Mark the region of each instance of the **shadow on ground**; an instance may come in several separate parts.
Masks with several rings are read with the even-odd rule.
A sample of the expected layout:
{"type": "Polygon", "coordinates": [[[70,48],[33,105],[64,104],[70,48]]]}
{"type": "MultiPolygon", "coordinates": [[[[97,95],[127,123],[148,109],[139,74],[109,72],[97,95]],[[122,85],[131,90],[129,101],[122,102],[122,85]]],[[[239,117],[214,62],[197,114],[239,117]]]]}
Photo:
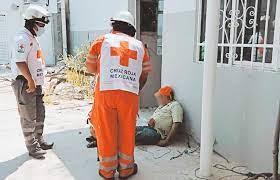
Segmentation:
{"type": "Polygon", "coordinates": [[[54,149],[53,151],[64,164],[74,178],[78,180],[87,180],[98,179],[99,177],[97,170],[98,170],[97,155],[96,149],[89,149],[86,147],[87,143],[86,143],[85,139],[89,134],[88,129],[76,129],[78,130],[73,130],[60,132],[47,135],[47,140],[55,143],[54,149]]]}
{"type": "Polygon", "coordinates": [[[7,178],[7,177],[17,171],[19,167],[23,165],[26,161],[30,160],[30,158],[27,153],[22,155],[21,155],[11,160],[4,162],[0,162],[0,180],[7,178]]]}

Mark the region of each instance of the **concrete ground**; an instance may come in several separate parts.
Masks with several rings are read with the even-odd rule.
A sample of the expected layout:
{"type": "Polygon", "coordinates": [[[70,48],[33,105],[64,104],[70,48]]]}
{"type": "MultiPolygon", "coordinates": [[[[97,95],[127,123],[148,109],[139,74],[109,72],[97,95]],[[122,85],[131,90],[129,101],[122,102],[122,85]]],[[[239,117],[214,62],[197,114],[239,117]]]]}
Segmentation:
{"type": "MultiPolygon", "coordinates": [[[[61,102],[59,105],[47,105],[45,135],[48,142],[55,142],[54,149],[48,152],[45,160],[36,160],[29,157],[25,148],[24,141],[20,126],[15,99],[10,84],[2,78],[0,78],[0,140],[1,144],[0,155],[0,180],[96,180],[101,179],[98,175],[98,164],[96,160],[96,149],[87,149],[85,138],[89,135],[88,128],[85,121],[91,106],[88,102],[84,101],[61,102]]],[[[199,166],[199,152],[197,151],[188,155],[186,154],[174,160],[169,159],[184,151],[187,147],[183,140],[182,140],[169,147],[165,148],[154,146],[140,146],[135,148],[135,157],[139,167],[139,173],[131,179],[134,180],[188,180],[199,179],[195,177],[195,171],[199,166]]],[[[216,180],[221,179],[235,180],[244,179],[244,177],[237,176],[231,173],[213,168],[214,175],[210,179],[216,180]]],[[[229,164],[221,157],[214,155],[214,164],[219,163],[224,165],[230,168],[237,164],[229,164]]],[[[140,122],[144,123],[152,112],[149,110],[142,110],[140,114],[140,122]]],[[[244,167],[235,170],[244,171],[244,167]]],[[[2,77],[8,74],[2,72],[2,77]]],[[[190,151],[195,149],[195,144],[193,147],[190,151]]]]}

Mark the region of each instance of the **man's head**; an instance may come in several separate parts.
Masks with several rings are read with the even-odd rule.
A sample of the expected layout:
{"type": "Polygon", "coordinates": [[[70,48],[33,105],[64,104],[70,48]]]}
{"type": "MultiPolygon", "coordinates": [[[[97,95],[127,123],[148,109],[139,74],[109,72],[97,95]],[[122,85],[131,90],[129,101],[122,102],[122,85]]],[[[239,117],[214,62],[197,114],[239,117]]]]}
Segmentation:
{"type": "Polygon", "coordinates": [[[40,6],[36,5],[30,5],[25,11],[25,12],[23,15],[23,16],[25,20],[25,27],[35,36],[39,36],[43,34],[45,30],[45,25],[49,23],[49,18],[48,20],[49,14],[49,12],[44,8],[40,6]]]}
{"type": "Polygon", "coordinates": [[[112,18],[111,19],[111,24],[114,32],[115,31],[121,32],[128,35],[132,37],[134,37],[136,32],[135,22],[134,18],[130,12],[126,11],[121,11],[123,12],[120,12],[115,16],[112,18]]]}
{"type": "Polygon", "coordinates": [[[173,101],[174,99],[174,93],[171,87],[170,86],[166,86],[162,88],[157,92],[155,94],[156,99],[159,105],[165,105],[173,101]]]}

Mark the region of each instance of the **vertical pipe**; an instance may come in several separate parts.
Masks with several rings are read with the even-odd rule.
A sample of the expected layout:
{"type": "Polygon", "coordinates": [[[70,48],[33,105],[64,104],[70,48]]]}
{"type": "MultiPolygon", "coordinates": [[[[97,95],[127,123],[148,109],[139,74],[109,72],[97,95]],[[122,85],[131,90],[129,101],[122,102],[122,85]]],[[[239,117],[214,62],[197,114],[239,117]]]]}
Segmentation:
{"type": "Polygon", "coordinates": [[[264,71],[265,63],[266,56],[267,50],[266,46],[268,43],[267,44],[268,29],[268,23],[269,19],[270,7],[270,0],[267,0],[267,5],[266,10],[267,10],[266,12],[265,25],[264,37],[264,41],[263,43],[264,47],[262,48],[264,48],[262,62],[262,68],[264,71]]]}
{"type": "Polygon", "coordinates": [[[277,180],[279,179],[278,172],[278,165],[279,161],[278,163],[279,147],[279,142],[280,126],[280,103],[278,104],[279,108],[278,106],[278,112],[277,117],[276,124],[274,132],[274,136],[273,151],[273,180],[277,180]]]}
{"type": "MultiPolygon", "coordinates": [[[[225,28],[226,24],[225,22],[226,16],[226,14],[228,2],[225,0],[224,1],[223,15],[222,28],[222,42],[220,43],[225,44],[225,35],[226,37],[225,33],[227,33],[226,30],[226,26],[225,28]]],[[[221,48],[221,63],[223,66],[224,62],[224,45],[222,45],[221,48]]]]}
{"type": "Polygon", "coordinates": [[[212,117],[213,101],[216,79],[217,54],[218,43],[219,29],[219,18],[220,4],[220,0],[211,0],[213,1],[208,1],[207,5],[206,26],[206,41],[204,69],[203,89],[202,104],[202,109],[201,132],[201,141],[200,164],[200,176],[207,177],[211,176],[212,157],[213,151],[213,142],[214,144],[212,121],[212,117]]]}
{"type": "Polygon", "coordinates": [[[62,33],[63,49],[63,55],[64,57],[67,56],[68,49],[67,44],[67,30],[66,15],[66,7],[65,0],[61,0],[61,13],[62,29],[62,33]]]}
{"type": "Polygon", "coordinates": [[[277,1],[276,8],[275,23],[274,32],[273,49],[273,59],[272,61],[274,66],[274,70],[277,71],[279,70],[280,61],[278,57],[279,57],[280,47],[280,30],[279,32],[280,26],[280,1],[277,1]]]}
{"type": "MultiPolygon", "coordinates": [[[[247,6],[247,0],[245,0],[245,2],[243,4],[243,16],[242,31],[242,43],[241,43],[243,46],[245,39],[245,31],[247,20],[247,10],[246,12],[247,6]]],[[[244,47],[241,47],[240,63],[241,67],[242,66],[243,58],[244,51],[244,47]]]]}
{"type": "Polygon", "coordinates": [[[236,1],[238,0],[232,0],[232,8],[231,12],[232,12],[231,16],[231,20],[230,35],[230,45],[229,54],[230,52],[228,63],[231,67],[232,66],[236,59],[235,60],[236,51],[236,47],[234,46],[236,42],[236,33],[235,35],[236,29],[236,19],[237,21],[236,12],[236,1]]]}
{"type": "Polygon", "coordinates": [[[136,0],[136,20],[135,18],[136,22],[137,32],[136,32],[137,34],[136,35],[137,39],[141,39],[141,27],[140,29],[141,23],[141,2],[140,0],[136,0]]]}
{"type": "MultiPolygon", "coordinates": [[[[254,61],[258,60],[256,58],[257,57],[256,44],[258,44],[258,38],[257,38],[257,42],[255,42],[256,34],[257,23],[258,11],[258,4],[259,0],[256,0],[255,3],[255,7],[254,11],[255,9],[254,16],[254,20],[253,24],[254,22],[253,30],[253,34],[252,38],[253,36],[252,44],[251,59],[251,67],[253,70],[254,61]],[[255,57],[254,56],[255,54],[255,57]]],[[[259,36],[259,31],[257,34],[257,37],[259,36]]]]}

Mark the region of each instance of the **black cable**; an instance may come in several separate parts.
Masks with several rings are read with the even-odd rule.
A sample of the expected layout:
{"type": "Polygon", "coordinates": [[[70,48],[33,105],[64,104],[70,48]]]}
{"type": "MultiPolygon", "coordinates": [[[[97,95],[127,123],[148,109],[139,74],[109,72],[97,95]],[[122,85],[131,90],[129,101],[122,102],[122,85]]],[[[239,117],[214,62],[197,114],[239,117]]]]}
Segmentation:
{"type": "Polygon", "coordinates": [[[166,148],[169,150],[163,154],[159,156],[155,156],[155,153],[152,152],[146,149],[144,149],[140,147],[137,148],[140,149],[140,150],[148,153],[151,154],[154,159],[159,159],[170,153],[171,153],[172,150],[170,148],[166,148]]]}
{"type": "Polygon", "coordinates": [[[246,168],[245,166],[236,166],[231,168],[231,169],[226,167],[225,165],[220,164],[216,164],[212,167],[222,170],[232,172],[234,173],[242,176],[244,176],[248,177],[243,180],[252,180],[256,179],[260,177],[262,177],[266,179],[270,178],[271,176],[272,178],[272,173],[260,173],[258,174],[250,172],[246,173],[244,173],[234,170],[237,168],[243,167],[246,168]]]}
{"type": "MultiPolygon", "coordinates": [[[[217,180],[222,180],[226,178],[235,177],[240,176],[242,175],[228,175],[223,177],[222,177],[217,180]]],[[[244,176],[242,176],[242,177],[243,177],[244,176]]]]}
{"type": "Polygon", "coordinates": [[[226,157],[214,150],[213,152],[219,156],[223,159],[228,163],[230,163],[230,162],[226,157]]]}
{"type": "Polygon", "coordinates": [[[197,147],[193,150],[190,150],[190,148],[186,148],[183,152],[178,151],[179,153],[179,154],[170,158],[170,160],[173,160],[178,158],[184,155],[184,154],[188,154],[189,155],[199,150],[201,148],[199,146],[197,147]]]}
{"type": "Polygon", "coordinates": [[[219,164],[215,164],[213,167],[217,169],[224,170],[225,171],[229,171],[234,173],[237,174],[244,176],[248,176],[249,174],[250,173],[245,173],[239,172],[233,169],[236,169],[238,167],[234,167],[230,169],[225,166],[226,165],[219,164]]]}

